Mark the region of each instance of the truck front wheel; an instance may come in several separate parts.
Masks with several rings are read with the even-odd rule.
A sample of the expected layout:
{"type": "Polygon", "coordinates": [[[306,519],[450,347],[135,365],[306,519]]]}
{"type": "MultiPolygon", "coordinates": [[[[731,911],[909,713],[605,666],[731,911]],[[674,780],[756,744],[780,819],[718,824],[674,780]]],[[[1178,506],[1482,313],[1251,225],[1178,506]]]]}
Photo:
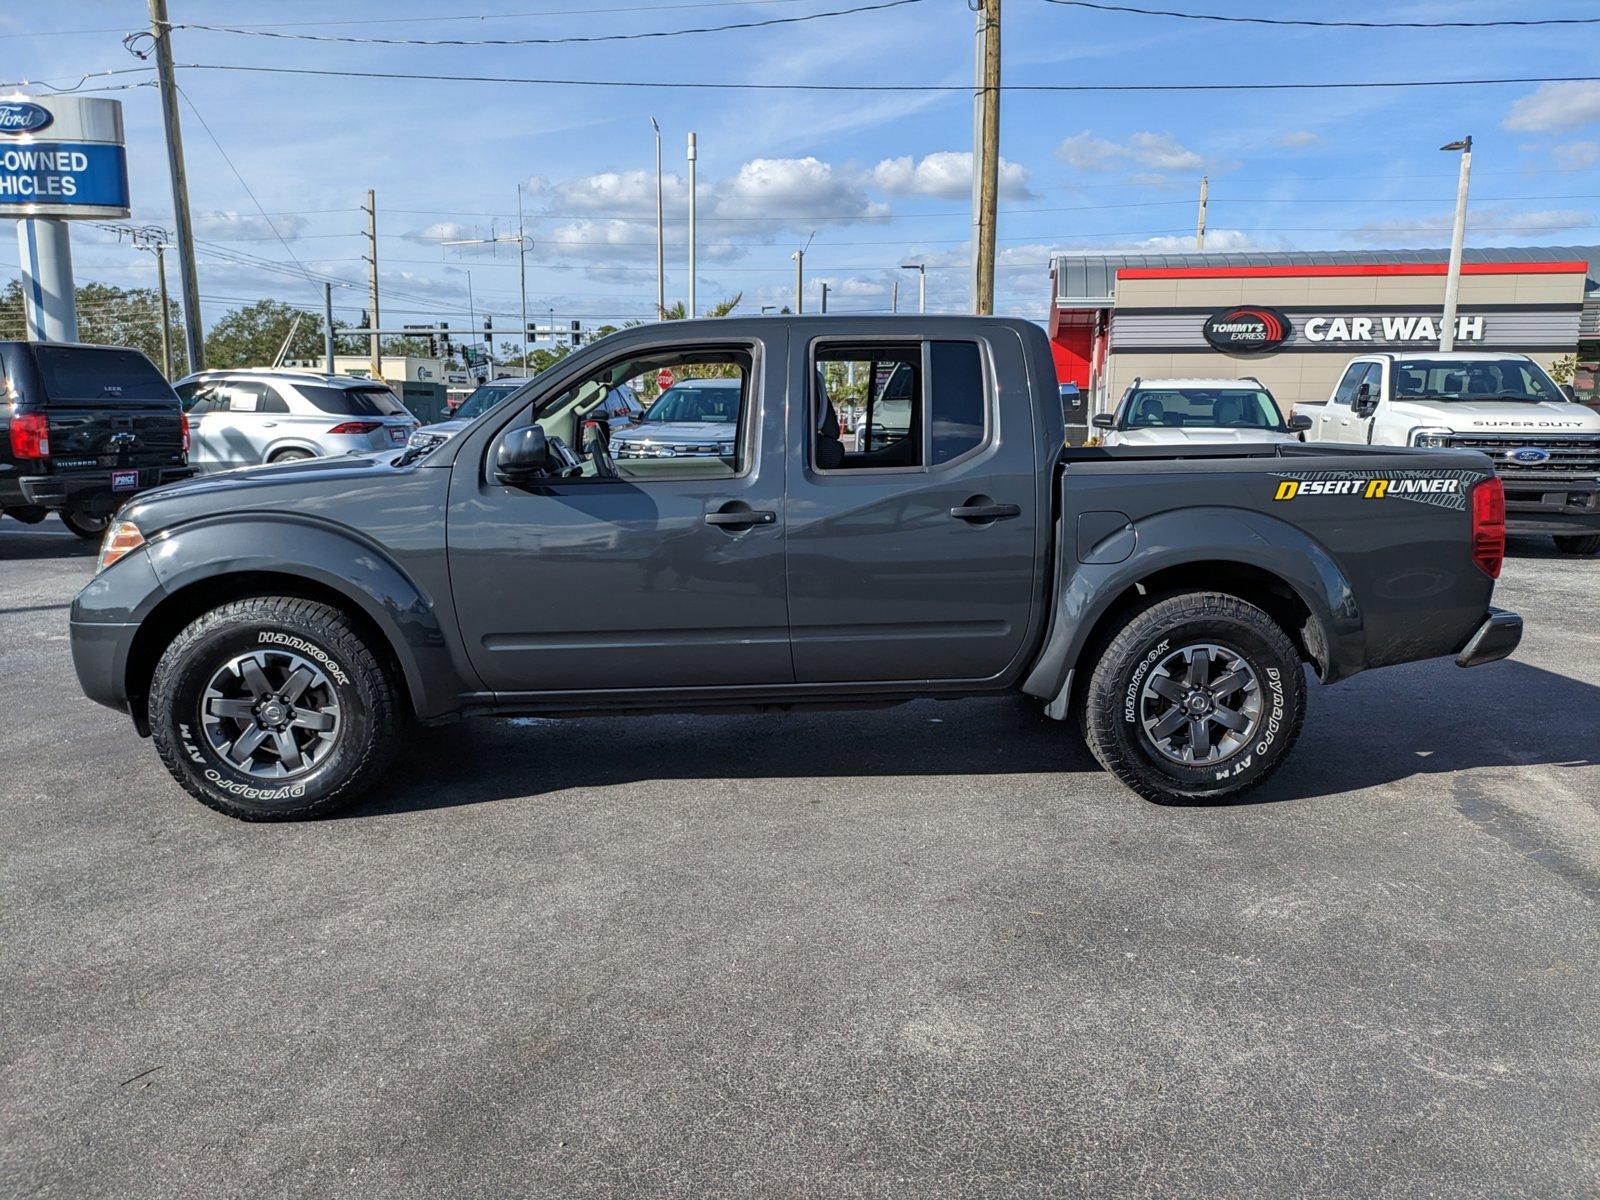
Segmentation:
{"type": "Polygon", "coordinates": [[[1206,802],[1234,798],[1263,783],[1286,757],[1299,733],[1306,707],[1306,686],[1299,655],[1283,629],[1262,610],[1234,596],[1220,593],[1188,593],[1160,600],[1132,616],[1113,637],[1091,672],[1081,712],[1085,738],[1096,759],[1123,783],[1148,800],[1164,803],[1206,802]]]}
{"type": "Polygon", "coordinates": [[[393,755],[403,713],[394,669],[342,612],[322,602],[270,595],[239,600],[210,611],[182,630],[159,659],[151,683],[148,708],[152,738],[163,763],[188,792],[210,807],[244,820],[277,821],[323,815],[352,801],[382,774],[393,755]]]}
{"type": "Polygon", "coordinates": [[[1553,540],[1558,551],[1564,554],[1582,556],[1590,556],[1600,550],[1600,533],[1589,535],[1570,535],[1554,536],[1553,540]]]}

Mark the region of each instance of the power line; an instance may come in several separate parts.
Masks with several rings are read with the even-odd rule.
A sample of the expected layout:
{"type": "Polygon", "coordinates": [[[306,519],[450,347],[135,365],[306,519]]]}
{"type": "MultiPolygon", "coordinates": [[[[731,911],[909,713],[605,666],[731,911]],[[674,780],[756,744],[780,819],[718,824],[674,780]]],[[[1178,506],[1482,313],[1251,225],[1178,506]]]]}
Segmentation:
{"type": "MultiPolygon", "coordinates": [[[[476,39],[439,38],[435,39],[339,35],[286,32],[257,28],[200,24],[176,24],[171,28],[277,39],[329,43],[418,46],[454,46],[458,47],[548,45],[618,42],[758,29],[891,9],[925,2],[921,0],[881,0],[881,2],[844,9],[809,14],[730,23],[714,26],[620,34],[476,39]]],[[[141,31],[129,35],[124,44],[151,37],[149,33],[141,31]]]]}
{"type": "MultiPolygon", "coordinates": [[[[557,87],[779,92],[971,94],[971,84],[850,84],[725,82],[719,81],[584,79],[343,70],[326,68],[282,67],[239,64],[184,63],[180,69],[283,75],[436,82],[519,84],[557,87]]],[[[1600,75],[1568,75],[1429,80],[1244,83],[1114,84],[1000,84],[1000,90],[1008,92],[1051,93],[1155,93],[1410,89],[1582,82],[1600,82],[1600,75]]]]}
{"type": "Polygon", "coordinates": [[[1580,18],[1550,18],[1498,19],[1475,21],[1374,21],[1255,17],[1152,9],[1094,2],[1090,0],[1044,0],[1054,5],[1111,12],[1221,23],[1327,28],[1398,29],[1466,29],[1600,24],[1600,17],[1580,18]]]}

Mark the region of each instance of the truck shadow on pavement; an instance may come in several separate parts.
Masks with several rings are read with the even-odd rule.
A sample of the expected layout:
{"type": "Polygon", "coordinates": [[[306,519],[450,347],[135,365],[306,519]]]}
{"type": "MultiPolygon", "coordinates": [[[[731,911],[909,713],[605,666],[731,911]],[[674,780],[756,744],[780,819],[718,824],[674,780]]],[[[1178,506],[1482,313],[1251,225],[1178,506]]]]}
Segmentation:
{"type": "MultiPolygon", "coordinates": [[[[1072,727],[1045,718],[1034,700],[1013,696],[948,702],[919,701],[892,709],[749,716],[478,720],[423,733],[374,796],[341,815],[354,818],[541,796],[566,790],[661,782],[1054,775],[1064,788],[1110,784],[1072,727]]],[[[1421,777],[1484,768],[1582,768],[1600,764],[1600,688],[1512,660],[1464,672],[1446,660],[1377,671],[1326,689],[1312,682],[1306,727],[1289,761],[1273,779],[1235,804],[1272,804],[1329,797],[1421,777]]],[[[1195,805],[1197,816],[1215,805],[1195,805]]]]}
{"type": "Polygon", "coordinates": [[[52,559],[94,559],[100,549],[96,542],[80,538],[68,531],[57,521],[49,521],[39,526],[24,526],[7,518],[0,521],[0,562],[42,561],[52,559]]]}

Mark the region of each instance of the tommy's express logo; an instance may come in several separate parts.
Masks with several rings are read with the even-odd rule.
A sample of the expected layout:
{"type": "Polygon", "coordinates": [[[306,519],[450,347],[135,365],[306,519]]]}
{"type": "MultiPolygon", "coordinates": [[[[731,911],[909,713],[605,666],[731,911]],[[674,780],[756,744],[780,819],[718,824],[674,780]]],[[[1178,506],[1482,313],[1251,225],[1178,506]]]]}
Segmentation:
{"type": "Polygon", "coordinates": [[[1363,472],[1311,472],[1279,476],[1273,499],[1280,502],[1292,501],[1306,497],[1347,497],[1360,500],[1409,500],[1452,509],[1464,509],[1466,488],[1476,477],[1471,472],[1398,472],[1390,474],[1363,472]]]}
{"type": "Polygon", "coordinates": [[[1262,351],[1276,348],[1288,338],[1291,328],[1289,319],[1274,309],[1258,306],[1241,306],[1214,315],[1203,324],[1202,333],[1207,342],[1217,349],[1228,351],[1262,351]]]}

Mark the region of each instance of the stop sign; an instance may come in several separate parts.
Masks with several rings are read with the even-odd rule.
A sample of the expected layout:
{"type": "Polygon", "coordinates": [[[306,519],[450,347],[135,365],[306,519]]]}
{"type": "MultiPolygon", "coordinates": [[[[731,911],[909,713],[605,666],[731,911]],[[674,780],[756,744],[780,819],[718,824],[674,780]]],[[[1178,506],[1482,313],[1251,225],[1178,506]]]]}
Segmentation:
{"type": "Polygon", "coordinates": [[[658,373],[656,377],[656,383],[659,389],[666,390],[672,387],[675,381],[675,377],[671,369],[663,368],[658,373]]]}

